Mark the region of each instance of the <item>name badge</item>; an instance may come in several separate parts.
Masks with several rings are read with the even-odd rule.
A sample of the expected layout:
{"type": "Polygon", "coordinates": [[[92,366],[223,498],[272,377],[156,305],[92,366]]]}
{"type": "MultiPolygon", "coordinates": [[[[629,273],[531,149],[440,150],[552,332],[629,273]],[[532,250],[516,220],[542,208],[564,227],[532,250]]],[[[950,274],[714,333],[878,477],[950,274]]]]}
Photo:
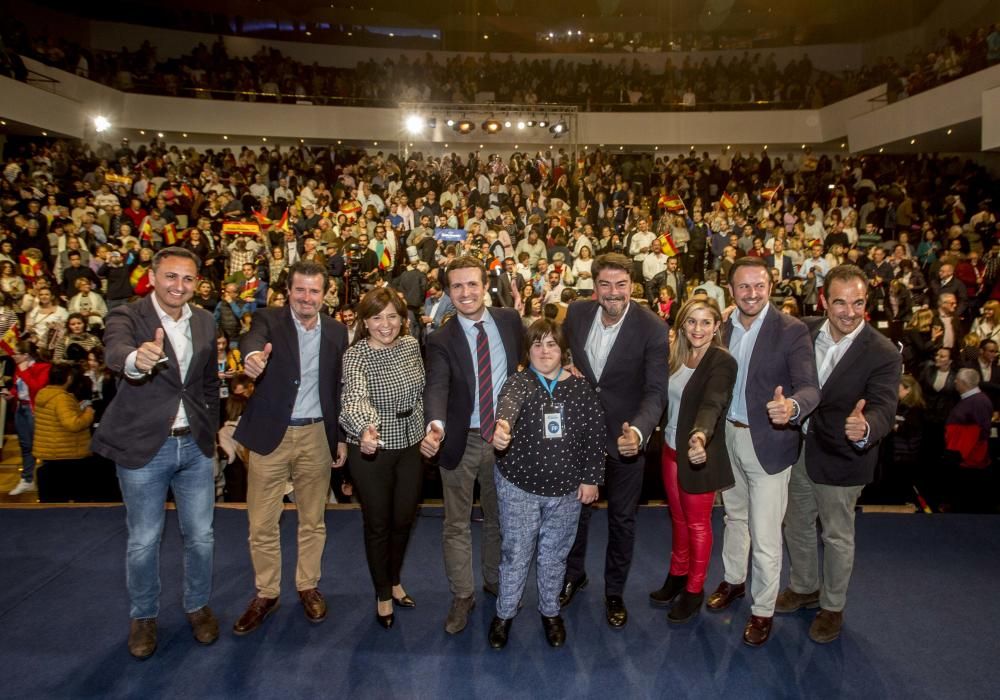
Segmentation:
{"type": "Polygon", "coordinates": [[[563,408],[562,404],[555,404],[547,407],[543,414],[543,437],[546,439],[557,439],[563,437],[563,408]]]}

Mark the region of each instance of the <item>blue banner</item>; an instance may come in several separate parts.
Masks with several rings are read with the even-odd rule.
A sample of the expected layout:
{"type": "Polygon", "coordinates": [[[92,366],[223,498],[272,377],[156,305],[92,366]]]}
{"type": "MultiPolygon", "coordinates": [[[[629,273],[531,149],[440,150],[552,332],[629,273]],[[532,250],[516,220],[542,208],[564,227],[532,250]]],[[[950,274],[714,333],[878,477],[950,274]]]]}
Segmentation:
{"type": "Polygon", "coordinates": [[[469,232],[460,228],[435,228],[434,236],[436,240],[451,241],[465,241],[469,232]]]}

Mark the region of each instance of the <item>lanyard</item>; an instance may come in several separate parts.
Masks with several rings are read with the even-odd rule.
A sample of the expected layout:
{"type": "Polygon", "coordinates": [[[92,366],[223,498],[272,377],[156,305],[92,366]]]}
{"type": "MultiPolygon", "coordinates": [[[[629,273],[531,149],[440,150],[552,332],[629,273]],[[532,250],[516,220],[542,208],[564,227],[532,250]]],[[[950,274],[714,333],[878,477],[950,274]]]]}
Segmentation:
{"type": "Polygon", "coordinates": [[[533,372],[546,390],[550,397],[554,399],[554,390],[564,370],[561,367],[559,373],[556,378],[552,379],[550,384],[548,380],[539,372],[534,367],[530,367],[533,372]]]}

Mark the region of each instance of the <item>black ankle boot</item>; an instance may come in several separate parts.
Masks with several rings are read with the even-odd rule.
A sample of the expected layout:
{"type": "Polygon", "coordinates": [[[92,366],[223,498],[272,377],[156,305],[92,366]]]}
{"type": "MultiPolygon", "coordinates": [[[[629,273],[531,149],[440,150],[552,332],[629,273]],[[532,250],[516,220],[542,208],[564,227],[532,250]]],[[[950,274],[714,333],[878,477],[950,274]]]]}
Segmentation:
{"type": "Polygon", "coordinates": [[[667,617],[670,622],[679,624],[687,622],[691,620],[699,614],[704,600],[704,592],[692,593],[684,590],[676,599],[667,617]]]}
{"type": "Polygon", "coordinates": [[[687,575],[677,576],[670,574],[667,577],[662,587],[658,590],[651,592],[649,595],[650,603],[658,607],[666,607],[679,594],[684,590],[687,580],[687,575]]]}

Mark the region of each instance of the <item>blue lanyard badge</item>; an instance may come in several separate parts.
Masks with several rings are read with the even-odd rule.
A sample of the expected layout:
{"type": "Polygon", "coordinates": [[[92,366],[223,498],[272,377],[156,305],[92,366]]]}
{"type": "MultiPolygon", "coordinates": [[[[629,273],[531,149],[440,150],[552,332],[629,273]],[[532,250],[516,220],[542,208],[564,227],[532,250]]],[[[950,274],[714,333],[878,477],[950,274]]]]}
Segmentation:
{"type": "Polygon", "coordinates": [[[550,399],[543,412],[542,431],[544,439],[555,439],[563,437],[563,422],[564,408],[562,404],[554,402],[554,390],[562,373],[563,369],[555,379],[548,380],[532,367],[532,370],[549,395],[550,399]]]}

